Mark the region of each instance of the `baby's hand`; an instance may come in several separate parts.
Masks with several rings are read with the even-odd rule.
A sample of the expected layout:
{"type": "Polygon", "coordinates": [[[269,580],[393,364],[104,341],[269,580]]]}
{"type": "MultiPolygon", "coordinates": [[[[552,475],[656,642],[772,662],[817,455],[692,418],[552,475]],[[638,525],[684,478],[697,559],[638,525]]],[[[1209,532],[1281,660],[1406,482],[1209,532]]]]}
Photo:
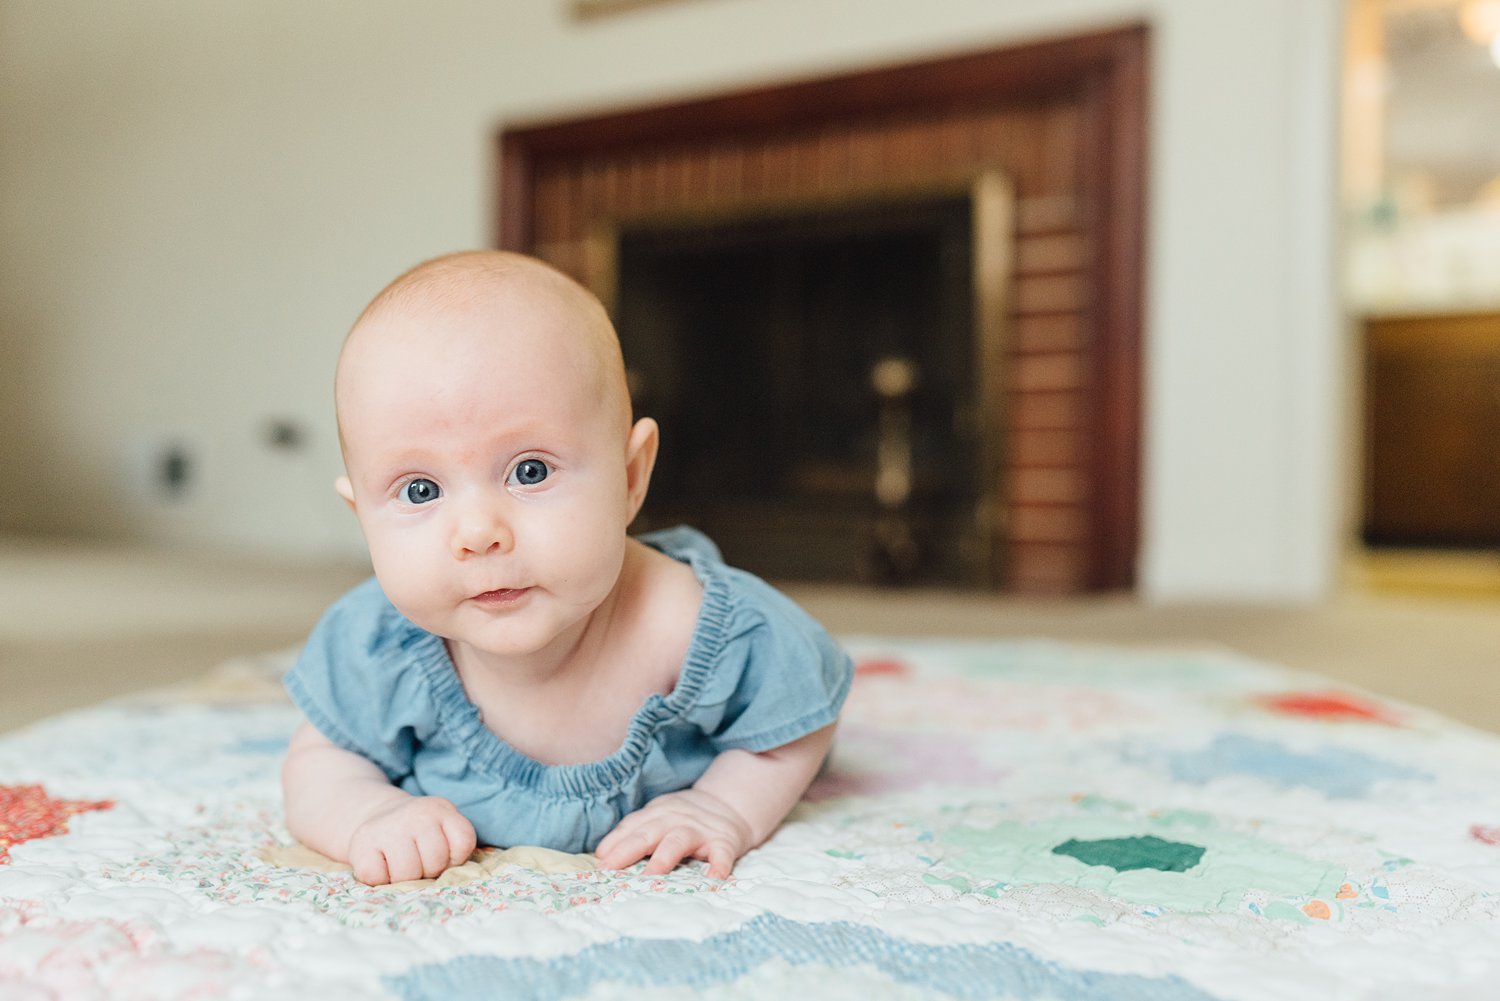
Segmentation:
{"type": "Polygon", "coordinates": [[[599,844],[595,853],[605,869],[623,869],[650,855],[650,860],[644,871],[648,874],[666,874],[687,857],[703,859],[709,863],[708,876],[722,880],[728,877],[736,860],[752,846],[750,825],[732,808],[718,797],[698,789],[687,789],[657,797],[639,810],[626,816],[599,844]]]}
{"type": "Polygon", "coordinates": [[[476,846],[476,834],[472,825],[449,800],[438,797],[408,797],[371,815],[354,830],[349,842],[348,859],[358,880],[370,886],[413,879],[438,877],[446,868],[466,862],[476,846]]]}

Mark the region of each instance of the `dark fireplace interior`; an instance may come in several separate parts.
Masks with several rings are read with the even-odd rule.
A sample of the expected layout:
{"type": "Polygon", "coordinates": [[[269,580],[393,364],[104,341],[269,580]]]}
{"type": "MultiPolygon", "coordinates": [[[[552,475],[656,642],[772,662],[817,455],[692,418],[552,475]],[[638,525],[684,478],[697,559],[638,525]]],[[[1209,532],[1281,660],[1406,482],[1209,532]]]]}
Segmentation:
{"type": "Polygon", "coordinates": [[[900,200],[758,212],[754,217],[653,223],[623,228],[618,237],[615,311],[638,413],[659,419],[664,441],[643,519],[650,525],[693,523],[715,538],[730,562],[773,579],[969,585],[993,570],[976,515],[983,494],[972,267],[973,209],[968,194],[944,194],[900,200]]]}

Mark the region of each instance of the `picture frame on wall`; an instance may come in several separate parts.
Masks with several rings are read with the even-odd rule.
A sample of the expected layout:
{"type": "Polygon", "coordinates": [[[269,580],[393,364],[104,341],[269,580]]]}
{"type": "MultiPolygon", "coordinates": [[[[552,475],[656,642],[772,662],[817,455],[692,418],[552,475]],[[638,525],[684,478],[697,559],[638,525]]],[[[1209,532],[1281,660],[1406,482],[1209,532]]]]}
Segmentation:
{"type": "Polygon", "coordinates": [[[589,20],[637,11],[648,8],[682,4],[689,2],[704,2],[704,0],[571,0],[571,7],[574,18],[578,20],[589,20]]]}

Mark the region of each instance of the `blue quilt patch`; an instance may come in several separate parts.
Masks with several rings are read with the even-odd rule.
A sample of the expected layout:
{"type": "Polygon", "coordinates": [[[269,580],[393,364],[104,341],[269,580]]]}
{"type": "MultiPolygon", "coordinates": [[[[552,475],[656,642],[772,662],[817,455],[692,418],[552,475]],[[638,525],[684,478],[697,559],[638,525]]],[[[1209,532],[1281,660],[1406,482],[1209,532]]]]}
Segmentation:
{"type": "Polygon", "coordinates": [[[1177,977],[1157,978],[1065,968],[1006,942],[936,946],[910,942],[858,924],[846,922],[804,923],[765,913],[737,929],[702,940],[625,938],[588,947],[575,954],[547,959],[465,956],[443,963],[416,967],[403,975],[385,978],[383,984],[406,1001],[489,998],[522,999],[565,998],[583,995],[599,984],[660,988],[685,986],[703,989],[736,982],[767,961],[838,969],[873,968],[892,981],[960,999],[1033,999],[1065,997],[1082,1001],[1201,1001],[1212,997],[1177,977]]]}
{"type": "Polygon", "coordinates": [[[1203,784],[1220,777],[1239,775],[1260,778],[1281,788],[1306,787],[1316,790],[1333,799],[1365,799],[1375,782],[1386,780],[1433,780],[1430,774],[1353,750],[1335,747],[1324,747],[1313,753],[1297,753],[1278,743],[1237,734],[1219,734],[1204,750],[1169,755],[1168,763],[1175,780],[1196,784],[1203,784]]]}

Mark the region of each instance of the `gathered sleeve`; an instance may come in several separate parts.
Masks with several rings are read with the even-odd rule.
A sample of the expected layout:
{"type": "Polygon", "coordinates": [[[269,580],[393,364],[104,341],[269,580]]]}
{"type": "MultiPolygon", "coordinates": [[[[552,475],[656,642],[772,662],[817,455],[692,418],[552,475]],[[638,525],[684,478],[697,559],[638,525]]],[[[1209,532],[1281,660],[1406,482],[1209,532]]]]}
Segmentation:
{"type": "Polygon", "coordinates": [[[434,703],[422,674],[426,660],[447,655],[439,639],[418,629],[396,611],[372,578],[337,601],[318,623],[284,682],[288,693],[314,728],[335,745],[364,757],[379,767],[394,785],[411,775],[415,750],[437,725],[434,703]]]}
{"type": "Polygon", "coordinates": [[[730,613],[726,640],[712,674],[707,678],[693,715],[714,750],[741,749],[757,753],[783,746],[835,722],[845,700],[854,673],[851,658],[820,625],[786,597],[752,575],[729,570],[736,578],[736,607],[730,613]]]}

